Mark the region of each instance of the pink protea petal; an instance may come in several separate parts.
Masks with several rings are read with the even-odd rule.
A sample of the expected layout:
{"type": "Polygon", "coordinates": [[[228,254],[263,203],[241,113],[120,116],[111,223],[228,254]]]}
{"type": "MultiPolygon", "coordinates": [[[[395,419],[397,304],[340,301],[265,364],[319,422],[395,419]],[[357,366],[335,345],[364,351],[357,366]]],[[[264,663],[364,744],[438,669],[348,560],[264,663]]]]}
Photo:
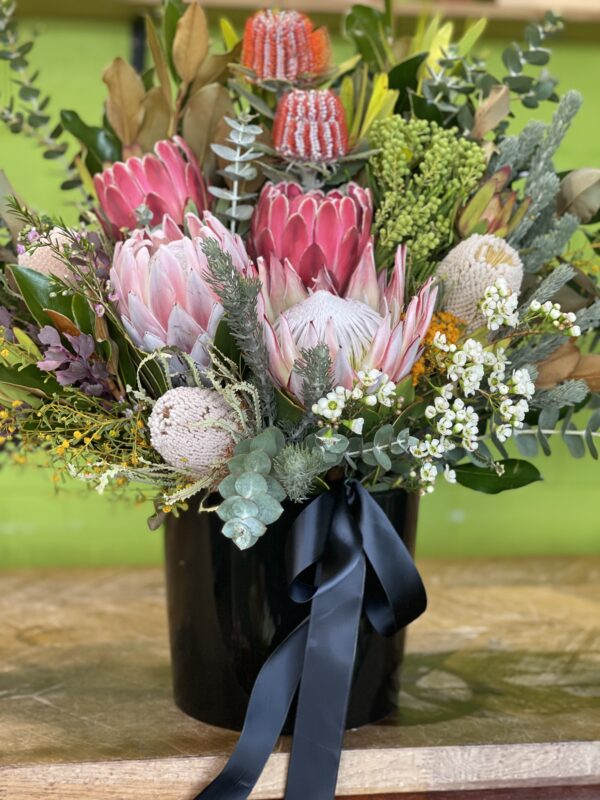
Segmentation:
{"type": "Polygon", "coordinates": [[[326,266],[333,271],[337,265],[337,255],[341,234],[345,233],[339,224],[335,206],[330,202],[325,202],[319,209],[315,221],[315,239],[324,255],[326,266]]]}
{"type": "MultiPolygon", "coordinates": [[[[287,223],[290,216],[288,198],[283,194],[279,194],[269,203],[268,218],[268,225],[275,248],[274,252],[281,258],[284,243],[284,235],[286,231],[287,223]]],[[[264,255],[262,252],[258,255],[264,255]]]]}
{"type": "Polygon", "coordinates": [[[306,287],[311,288],[314,282],[322,271],[326,270],[327,266],[325,257],[321,249],[317,243],[312,243],[305,251],[296,269],[306,287]]]}
{"type": "Polygon", "coordinates": [[[118,162],[112,167],[112,185],[118,188],[128,206],[130,211],[135,210],[143,200],[144,192],[134,172],[130,170],[127,164],[118,162]]]}
{"type": "Polygon", "coordinates": [[[158,320],[152,313],[148,307],[134,294],[130,294],[127,299],[128,311],[128,315],[131,323],[141,336],[147,333],[151,333],[164,341],[166,331],[160,324],[158,320]]]}
{"type": "Polygon", "coordinates": [[[283,388],[287,387],[292,370],[293,364],[286,363],[277,337],[269,321],[265,318],[263,322],[263,328],[264,338],[269,358],[269,365],[272,377],[277,384],[283,388]]]}
{"type": "Polygon", "coordinates": [[[346,297],[355,299],[365,303],[375,310],[379,312],[381,303],[380,290],[374,256],[372,243],[369,243],[365,249],[357,269],[352,276],[345,294],[346,297]]]}
{"type": "Polygon", "coordinates": [[[194,320],[181,306],[175,305],[172,310],[169,318],[167,332],[167,344],[178,348],[185,352],[191,352],[195,344],[198,337],[204,332],[200,326],[194,320]]]}
{"type": "Polygon", "coordinates": [[[293,264],[299,264],[302,258],[303,253],[310,246],[309,232],[303,218],[300,214],[296,213],[290,217],[285,230],[285,238],[281,250],[281,260],[287,259],[293,264]]]}
{"type": "Polygon", "coordinates": [[[109,219],[119,228],[133,228],[136,224],[136,218],[130,206],[118,188],[113,185],[106,188],[105,200],[103,208],[109,219]]]}
{"type": "Polygon", "coordinates": [[[370,347],[364,356],[362,362],[358,367],[373,368],[380,368],[387,349],[391,332],[389,317],[385,317],[382,322],[373,339],[370,347]]]}
{"type": "Polygon", "coordinates": [[[346,352],[343,348],[338,348],[337,352],[332,355],[332,370],[334,382],[336,386],[340,385],[348,389],[352,388],[355,377],[355,373],[348,359],[346,352]]]}
{"type": "Polygon", "coordinates": [[[360,260],[357,267],[357,257],[359,241],[359,233],[355,227],[347,229],[339,244],[336,262],[331,268],[337,288],[340,294],[346,294],[350,282],[353,276],[360,267],[360,260]]]}
{"type": "Polygon", "coordinates": [[[406,245],[400,245],[397,249],[395,257],[394,267],[392,272],[392,276],[384,293],[385,301],[394,321],[398,321],[404,307],[405,279],[406,257],[406,245]]]}
{"type": "Polygon", "coordinates": [[[167,140],[163,140],[156,143],[154,150],[164,168],[168,174],[171,184],[177,195],[180,204],[184,205],[188,197],[188,189],[185,172],[186,162],[182,160],[181,156],[175,144],[167,140]]]}

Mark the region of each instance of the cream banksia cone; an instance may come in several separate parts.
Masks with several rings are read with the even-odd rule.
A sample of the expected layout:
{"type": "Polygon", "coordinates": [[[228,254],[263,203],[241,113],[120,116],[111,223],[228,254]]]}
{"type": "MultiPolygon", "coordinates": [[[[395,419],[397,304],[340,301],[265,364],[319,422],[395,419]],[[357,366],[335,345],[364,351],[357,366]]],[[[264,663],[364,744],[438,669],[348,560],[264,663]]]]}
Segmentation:
{"type": "Polygon", "coordinates": [[[64,252],[65,248],[71,245],[72,241],[67,232],[55,226],[47,235],[31,239],[32,247],[23,249],[18,256],[18,265],[27,268],[48,276],[54,276],[68,282],[73,279],[73,272],[65,262],[61,259],[56,250],[64,252]]]}
{"type": "Polygon", "coordinates": [[[501,238],[493,235],[474,234],[453,248],[437,268],[436,274],[443,282],[444,289],[443,300],[443,309],[467,323],[467,331],[472,331],[484,324],[486,320],[478,307],[487,288],[495,284],[499,278],[503,278],[512,292],[519,293],[523,277],[523,265],[517,251],[501,238]]]}
{"type": "Polygon", "coordinates": [[[152,446],[170,466],[191,474],[198,478],[210,478],[213,472],[216,481],[223,463],[233,454],[235,443],[235,432],[239,429],[234,415],[228,403],[215,391],[209,388],[179,387],[168,391],[156,402],[149,419],[149,426],[152,446]]]}

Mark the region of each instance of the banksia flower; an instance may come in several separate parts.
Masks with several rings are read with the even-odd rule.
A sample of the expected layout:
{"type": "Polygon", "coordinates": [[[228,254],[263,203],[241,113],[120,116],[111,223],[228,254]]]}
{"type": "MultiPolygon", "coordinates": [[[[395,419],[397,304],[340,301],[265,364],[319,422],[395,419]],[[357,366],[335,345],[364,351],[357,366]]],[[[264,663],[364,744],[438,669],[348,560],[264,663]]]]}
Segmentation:
{"type": "MultiPolygon", "coordinates": [[[[261,192],[252,221],[252,238],[255,256],[264,258],[268,268],[272,258],[282,261],[287,260],[306,288],[312,289],[317,278],[325,280],[339,292],[344,293],[370,239],[373,210],[370,191],[350,182],[345,189],[336,189],[326,193],[319,190],[304,192],[298,184],[282,182],[277,184],[267,183],[261,192]]],[[[270,280],[275,281],[281,273],[275,266],[270,280]]]]}
{"type": "Polygon", "coordinates": [[[48,276],[54,276],[66,281],[73,280],[73,272],[56,251],[64,252],[65,247],[71,247],[72,241],[66,232],[60,228],[54,227],[47,235],[39,236],[32,230],[27,237],[32,245],[29,249],[24,245],[19,246],[18,265],[33,270],[48,276]]]}
{"type": "Polygon", "coordinates": [[[488,288],[496,283],[499,278],[503,278],[512,292],[519,293],[523,277],[523,265],[517,251],[504,240],[494,235],[486,235],[474,234],[454,248],[438,266],[435,274],[444,281],[443,308],[466,322],[467,333],[484,324],[485,320],[479,306],[488,288]]]}
{"type": "Polygon", "coordinates": [[[100,218],[108,229],[115,234],[124,229],[132,230],[145,224],[159,225],[166,213],[178,224],[182,224],[186,208],[191,200],[200,215],[209,207],[209,200],[204,180],[195,156],[181,137],[156,143],[153,154],[147,154],[142,158],[133,157],[124,162],[117,162],[93,178],[100,206],[100,218]]]}
{"type": "Polygon", "coordinates": [[[295,368],[302,360],[302,351],[323,343],[329,348],[334,385],[352,389],[359,370],[376,369],[386,374],[391,381],[399,381],[407,376],[421,353],[423,339],[430,325],[437,293],[430,279],[404,308],[405,271],[405,248],[398,248],[393,272],[389,280],[377,275],[372,244],[368,243],[357,268],[342,297],[335,291],[323,276],[318,276],[314,284],[317,288],[309,293],[287,260],[282,264],[272,259],[269,269],[260,258],[258,268],[262,286],[261,294],[264,311],[264,329],[272,377],[279,386],[302,400],[302,377],[295,368]]]}
{"type": "Polygon", "coordinates": [[[214,473],[215,482],[223,464],[232,454],[235,444],[234,434],[239,428],[232,410],[228,404],[215,390],[207,388],[179,387],[168,391],[155,403],[148,422],[152,447],[159,453],[167,464],[200,478],[208,478],[214,473]]]}
{"type": "Polygon", "coordinates": [[[246,67],[252,70],[259,80],[282,80],[294,83],[303,76],[313,76],[322,74],[328,67],[331,55],[329,38],[325,27],[314,31],[312,21],[303,14],[293,11],[277,11],[267,10],[258,12],[248,19],[245,29],[241,62],[246,67]]]}
{"type": "Polygon", "coordinates": [[[302,90],[294,89],[282,97],[277,108],[273,128],[273,140],[275,148],[280,155],[288,159],[314,163],[326,163],[338,161],[348,153],[348,133],[344,108],[338,96],[332,90],[302,90]]]}
{"type": "Polygon", "coordinates": [[[148,352],[170,345],[190,354],[200,366],[207,366],[209,358],[207,347],[213,339],[223,312],[219,299],[208,283],[208,263],[201,244],[208,238],[216,239],[220,247],[231,255],[234,266],[241,271],[250,270],[250,263],[240,238],[231,234],[207,211],[202,221],[193,215],[187,215],[186,222],[190,236],[184,236],[173,220],[165,219],[162,230],[153,233],[151,237],[139,230],[124,242],[117,243],[110,276],[114,300],[123,325],[136,346],[148,352]]]}

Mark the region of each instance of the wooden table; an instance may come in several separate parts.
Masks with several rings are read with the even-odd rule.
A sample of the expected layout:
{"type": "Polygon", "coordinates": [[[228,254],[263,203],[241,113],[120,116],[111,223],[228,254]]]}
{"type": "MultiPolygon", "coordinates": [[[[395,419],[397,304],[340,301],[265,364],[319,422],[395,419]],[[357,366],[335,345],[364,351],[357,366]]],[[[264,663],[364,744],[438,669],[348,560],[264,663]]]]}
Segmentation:
{"type": "MultiPolygon", "coordinates": [[[[426,562],[420,565],[430,593],[430,609],[411,629],[399,715],[381,724],[347,733],[339,783],[339,796],[442,800],[553,800],[557,798],[600,799],[600,558],[426,562]]],[[[171,702],[162,574],[159,569],[107,570],[0,573],[0,799],[5,800],[148,800],[187,800],[218,771],[237,739],[234,733],[198,724],[177,710],[171,702]]],[[[252,798],[282,798],[288,741],[282,740],[252,798]]]]}

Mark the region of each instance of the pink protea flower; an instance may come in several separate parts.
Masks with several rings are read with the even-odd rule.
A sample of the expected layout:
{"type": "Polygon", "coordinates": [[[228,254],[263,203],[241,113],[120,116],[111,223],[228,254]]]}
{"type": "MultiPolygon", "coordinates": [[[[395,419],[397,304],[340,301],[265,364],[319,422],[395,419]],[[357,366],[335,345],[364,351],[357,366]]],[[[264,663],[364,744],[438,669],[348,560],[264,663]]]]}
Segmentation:
{"type": "Polygon", "coordinates": [[[294,83],[302,76],[313,76],[322,74],[329,66],[331,51],[328,33],[324,27],[314,31],[312,22],[307,16],[296,11],[281,11],[265,10],[256,13],[248,19],[245,28],[241,61],[243,65],[252,70],[259,80],[282,80],[294,83]]]}
{"type": "Polygon", "coordinates": [[[274,121],[272,134],[275,148],[280,155],[290,160],[314,163],[330,163],[339,160],[348,153],[348,131],[344,108],[338,96],[331,90],[304,90],[294,89],[283,96],[279,102],[274,121]]]}
{"type": "Polygon", "coordinates": [[[208,262],[202,250],[202,242],[208,237],[217,239],[222,250],[229,253],[236,268],[245,274],[249,274],[252,268],[241,239],[231,234],[210,212],[205,212],[203,220],[192,214],[187,215],[185,221],[189,235],[184,235],[173,219],[165,218],[162,227],[151,236],[140,230],[135,231],[126,241],[118,243],[116,247],[110,277],[114,301],[124,326],[135,345],[148,353],[170,344],[191,355],[198,364],[206,367],[209,359],[207,347],[214,338],[223,310],[218,298],[208,282],[208,262]]]}
{"type": "Polygon", "coordinates": [[[329,345],[335,384],[351,389],[358,370],[375,368],[386,374],[391,381],[397,382],[407,376],[421,352],[423,339],[431,322],[438,290],[429,279],[416,296],[404,307],[406,248],[398,248],[392,275],[388,281],[383,273],[378,277],[374,261],[372,243],[369,243],[343,295],[335,293],[325,280],[317,280],[314,291],[310,291],[288,261],[282,263],[272,259],[268,268],[261,258],[258,262],[258,271],[263,284],[261,299],[264,315],[264,329],[272,377],[280,387],[301,399],[301,380],[294,371],[294,366],[301,358],[301,351],[321,343],[329,345]]]}
{"type": "Polygon", "coordinates": [[[191,200],[200,214],[209,207],[209,199],[204,180],[195,156],[182,138],[177,136],[170,140],[164,140],[156,143],[153,154],[147,154],[141,158],[133,157],[124,162],[117,162],[93,178],[104,223],[118,231],[125,229],[134,229],[140,226],[137,212],[145,212],[151,225],[159,225],[164,215],[168,214],[178,225],[182,224],[186,207],[191,200]]]}
{"type": "Polygon", "coordinates": [[[319,190],[304,192],[298,184],[282,182],[275,185],[268,183],[262,190],[252,221],[252,241],[255,255],[264,258],[267,265],[273,257],[281,261],[287,259],[306,287],[311,289],[316,279],[330,283],[339,293],[344,293],[370,239],[373,210],[370,191],[350,182],[344,190],[336,189],[326,193],[319,190]]]}

